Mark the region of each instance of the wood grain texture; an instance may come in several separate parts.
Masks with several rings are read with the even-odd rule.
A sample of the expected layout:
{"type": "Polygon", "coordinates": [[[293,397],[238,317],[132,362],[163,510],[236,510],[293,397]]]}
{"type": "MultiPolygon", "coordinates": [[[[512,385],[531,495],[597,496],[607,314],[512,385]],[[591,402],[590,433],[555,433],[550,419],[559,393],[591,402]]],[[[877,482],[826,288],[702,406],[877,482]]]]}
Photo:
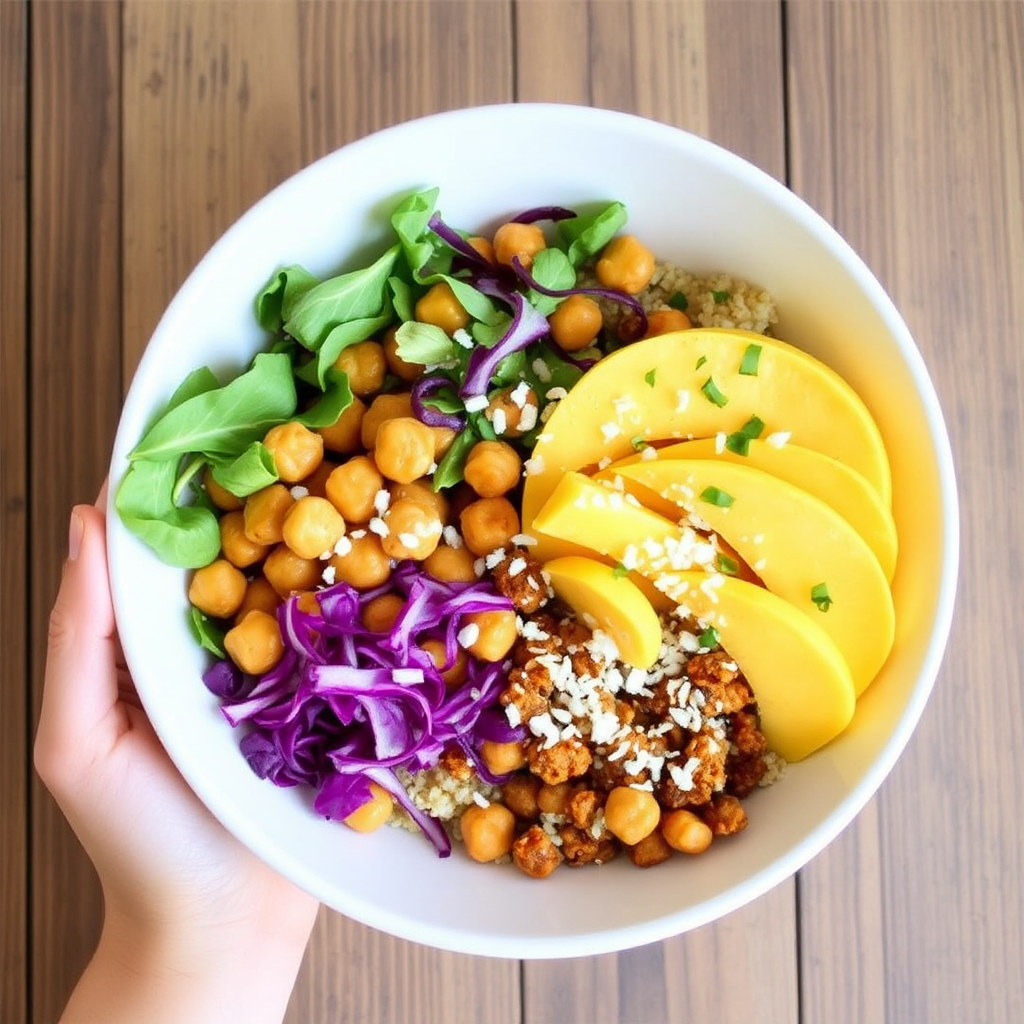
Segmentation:
{"type": "Polygon", "coordinates": [[[919,730],[871,809],[845,837],[803,872],[801,924],[805,1015],[810,1021],[1014,1021],[1024,1000],[1024,907],[1019,836],[1024,800],[1017,782],[1016,752],[1024,741],[1019,683],[1024,657],[1015,599],[1024,551],[1024,520],[1015,488],[1023,469],[1021,294],[1014,284],[1024,266],[1024,144],[1024,6],[1014,3],[792,5],[790,17],[794,185],[828,213],[879,276],[903,312],[929,366],[949,424],[962,499],[962,561],[957,613],[945,663],[919,730]],[[864,960],[838,955],[845,948],[868,954],[864,960]],[[817,145],[817,128],[831,145],[817,145]]]}
{"type": "Polygon", "coordinates": [[[27,881],[28,846],[27,793],[29,760],[28,751],[27,540],[27,473],[28,415],[25,386],[27,373],[27,137],[28,87],[27,10],[24,2],[0,4],[0,183],[0,310],[4,310],[0,332],[0,621],[5,625],[0,654],[0,780],[0,931],[0,1021],[19,1021],[27,1018],[27,972],[26,939],[28,924],[27,881]]]}
{"type": "MultiPolygon", "coordinates": [[[[32,5],[31,50],[32,125],[31,140],[30,398],[32,413],[29,468],[31,539],[31,660],[35,710],[38,705],[49,615],[66,549],[68,514],[73,502],[94,500],[105,474],[120,405],[120,184],[119,145],[120,13],[116,3],[50,3],[32,5]]],[[[38,783],[33,786],[31,816],[31,1007],[34,1021],[55,1021],[96,940],[101,918],[101,900],[93,869],[51,798],[38,783]]]]}

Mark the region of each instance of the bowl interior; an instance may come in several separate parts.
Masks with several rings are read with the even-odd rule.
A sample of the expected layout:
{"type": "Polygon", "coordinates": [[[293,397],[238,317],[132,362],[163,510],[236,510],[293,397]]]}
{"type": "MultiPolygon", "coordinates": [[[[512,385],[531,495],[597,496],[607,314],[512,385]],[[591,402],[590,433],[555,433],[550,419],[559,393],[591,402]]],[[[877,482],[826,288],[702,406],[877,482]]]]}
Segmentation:
{"type": "Polygon", "coordinates": [[[541,885],[510,869],[476,865],[459,853],[440,861],[421,837],[390,828],[367,838],[316,817],[307,794],[275,787],[253,776],[200,676],[206,662],[187,631],[184,573],[162,565],[109,514],[109,548],[116,612],[128,662],[156,731],[187,780],[223,823],[268,862],[336,910],[405,938],[455,950],[507,957],[571,956],[609,951],[660,939],[712,920],[754,898],[798,869],[849,822],[885,777],[915,726],[938,670],[951,616],[957,561],[957,510],[948,440],[927,372],[903,322],[871,274],[829,227],[783,187],[738,158],[684,132],[628,115],[552,105],[520,105],[440,114],[381,132],[325,157],[267,195],[223,236],[184,284],[159,325],[135,375],[117,437],[110,476],[115,485],[126,469],[126,454],[187,372],[205,363],[221,374],[240,370],[264,341],[252,314],[254,294],[278,266],[297,261],[319,275],[350,268],[382,250],[389,209],[408,191],[440,185],[440,207],[449,223],[480,231],[530,206],[622,199],[629,208],[629,228],[664,258],[698,272],[725,270],[771,290],[781,313],[777,334],[827,361],[857,388],[881,426],[893,466],[894,508],[901,544],[896,578],[897,638],[893,655],[858,707],[853,725],[835,743],[790,769],[782,782],[749,798],[750,828],[699,859],[676,858],[652,875],[615,861],[599,870],[562,871],[541,885]],[[499,153],[536,154],[535,159],[500,160],[499,153]]]}

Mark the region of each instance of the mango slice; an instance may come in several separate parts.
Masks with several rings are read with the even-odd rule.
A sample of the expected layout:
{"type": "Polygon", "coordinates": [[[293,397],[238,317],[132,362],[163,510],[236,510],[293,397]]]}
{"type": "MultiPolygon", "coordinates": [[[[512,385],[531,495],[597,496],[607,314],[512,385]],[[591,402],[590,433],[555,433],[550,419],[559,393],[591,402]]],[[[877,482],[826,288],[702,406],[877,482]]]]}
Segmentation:
{"type": "MultiPolygon", "coordinates": [[[[789,443],[779,446],[757,439],[747,441],[746,454],[741,454],[720,443],[717,438],[705,438],[671,445],[657,449],[657,460],[674,459],[715,459],[760,469],[796,486],[827,503],[857,530],[874,552],[889,583],[894,575],[898,550],[897,531],[892,513],[862,475],[841,462],[806,447],[789,443]]],[[[608,466],[609,473],[618,467],[644,461],[639,453],[608,466]]]]}
{"type": "Polygon", "coordinates": [[[591,558],[568,556],[550,561],[544,566],[556,595],[570,605],[582,621],[591,625],[595,624],[615,640],[623,661],[637,668],[648,669],[657,660],[660,649],[662,632],[659,619],[650,602],[641,590],[629,579],[608,566],[591,558]]]}
{"type": "MultiPolygon", "coordinates": [[[[714,329],[699,329],[663,335],[628,345],[598,362],[558,405],[539,436],[527,468],[522,509],[523,532],[532,533],[535,518],[565,472],[628,456],[640,440],[701,438],[738,431],[756,414],[764,423],[765,437],[782,431],[795,443],[837,459],[862,474],[887,507],[892,499],[890,470],[881,435],[865,405],[848,384],[828,367],[793,346],[749,332],[714,329]]],[[[541,540],[534,553],[542,562],[570,550],[541,540]]]]}
{"type": "Polygon", "coordinates": [[[692,511],[723,537],[755,571],[768,589],[796,607],[831,637],[849,664],[857,695],[865,690],[888,656],[894,640],[895,612],[888,580],[870,546],[841,515],[819,498],[760,469],[724,461],[659,459],[620,467],[615,473],[629,489],[631,482],[677,504],[681,515],[692,511]]]}
{"type": "Polygon", "coordinates": [[[855,690],[846,661],[821,626],[769,591],[738,579],[690,571],[682,574],[679,590],[692,614],[718,631],[721,644],[746,677],[754,693],[761,718],[761,726],[771,749],[790,762],[797,762],[832,740],[847,727],[855,710],[855,690]]]}

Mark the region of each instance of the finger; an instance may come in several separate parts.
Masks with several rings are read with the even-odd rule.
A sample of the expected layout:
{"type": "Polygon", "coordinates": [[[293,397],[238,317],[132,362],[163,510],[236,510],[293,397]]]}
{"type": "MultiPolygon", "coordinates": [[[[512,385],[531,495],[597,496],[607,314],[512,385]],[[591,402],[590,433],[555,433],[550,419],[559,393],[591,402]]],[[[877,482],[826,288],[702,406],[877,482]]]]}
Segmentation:
{"type": "Polygon", "coordinates": [[[107,505],[109,485],[109,475],[105,478],[94,503],[95,507],[104,513],[107,505]]]}
{"type": "Polygon", "coordinates": [[[72,750],[90,737],[101,740],[98,727],[108,721],[118,702],[117,644],[107,571],[103,514],[96,507],[81,505],[73,509],[69,534],[69,554],[59,592],[50,617],[49,641],[39,731],[41,741],[55,744],[58,749],[72,750]]]}

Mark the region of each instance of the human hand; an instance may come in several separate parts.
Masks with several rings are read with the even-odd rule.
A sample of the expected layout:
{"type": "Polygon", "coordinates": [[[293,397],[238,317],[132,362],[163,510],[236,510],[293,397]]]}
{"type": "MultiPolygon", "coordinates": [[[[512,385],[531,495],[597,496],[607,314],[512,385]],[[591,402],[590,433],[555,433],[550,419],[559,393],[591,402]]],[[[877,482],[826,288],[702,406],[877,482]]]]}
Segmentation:
{"type": "Polygon", "coordinates": [[[51,619],[43,699],[35,747],[35,765],[97,869],[105,899],[105,920],[99,949],[64,1018],[75,1019],[75,1004],[91,994],[111,1000],[125,1019],[157,1021],[158,1006],[147,1001],[130,1011],[119,988],[110,989],[109,971],[119,968],[136,977],[175,978],[179,996],[182,979],[192,980],[199,1003],[176,1007],[169,1020],[280,1020],[315,917],[317,902],[272,871],[224,829],[197,798],[173,766],[146,717],[126,669],[116,635],[107,572],[103,513],[94,506],[77,506],[72,513],[68,559],[51,619]],[[222,1000],[210,1016],[210,998],[222,1000]]]}

